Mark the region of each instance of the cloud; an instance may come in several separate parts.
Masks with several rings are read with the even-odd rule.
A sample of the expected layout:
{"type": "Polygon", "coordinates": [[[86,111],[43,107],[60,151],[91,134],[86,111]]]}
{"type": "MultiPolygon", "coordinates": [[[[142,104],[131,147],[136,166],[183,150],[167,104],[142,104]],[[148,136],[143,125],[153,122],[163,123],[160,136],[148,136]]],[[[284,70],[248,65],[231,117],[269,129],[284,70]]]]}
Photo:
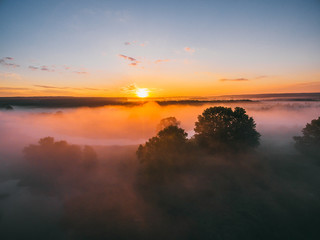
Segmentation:
{"type": "Polygon", "coordinates": [[[33,85],[33,86],[42,88],[53,89],[71,89],[68,87],[57,87],[45,85],[33,85]]]}
{"type": "Polygon", "coordinates": [[[8,72],[0,72],[0,78],[6,79],[10,79],[19,80],[21,79],[21,76],[19,74],[8,72]]]}
{"type": "Polygon", "coordinates": [[[40,69],[38,67],[34,66],[29,66],[28,68],[34,71],[40,69]]]}
{"type": "Polygon", "coordinates": [[[41,66],[40,70],[45,71],[52,72],[56,71],[53,69],[49,69],[49,67],[45,66],[41,66]]]}
{"type": "Polygon", "coordinates": [[[221,79],[219,80],[223,82],[227,81],[238,82],[245,81],[249,81],[249,79],[245,78],[237,78],[233,79],[221,79]]]}
{"type": "Polygon", "coordinates": [[[107,91],[107,89],[103,89],[91,88],[84,88],[82,89],[89,90],[97,91],[100,90],[107,91]]]}
{"type": "Polygon", "coordinates": [[[136,59],[135,58],[120,54],[118,55],[120,58],[124,58],[123,59],[131,61],[131,63],[127,64],[131,66],[136,66],[141,62],[136,59]]]}
{"type": "Polygon", "coordinates": [[[132,61],[137,61],[135,58],[124,55],[120,54],[119,53],[119,57],[132,61]]]}
{"type": "Polygon", "coordinates": [[[135,83],[131,83],[133,84],[130,84],[127,86],[121,88],[121,91],[128,93],[130,93],[135,92],[138,88],[136,84],[135,83]]]}
{"type": "Polygon", "coordinates": [[[51,68],[45,65],[39,67],[35,66],[29,66],[28,68],[34,71],[38,70],[50,72],[55,72],[55,69],[52,69],[56,66],[53,66],[53,68],[51,68]]]}
{"type": "MultiPolygon", "coordinates": [[[[133,57],[128,56],[121,54],[117,55],[121,58],[122,58],[129,61],[128,65],[133,66],[137,66],[142,62],[133,57]]],[[[147,61],[145,58],[143,62],[153,63],[156,64],[172,61],[172,59],[159,59],[147,61]]]]}
{"type": "Polygon", "coordinates": [[[88,74],[88,72],[84,71],[74,71],[74,73],[81,75],[88,74]]]}
{"type": "Polygon", "coordinates": [[[156,64],[166,62],[172,61],[169,59],[159,59],[153,62],[156,64]]]}
{"type": "Polygon", "coordinates": [[[106,89],[95,88],[85,87],[78,88],[70,87],[59,87],[47,85],[33,85],[33,86],[41,88],[50,89],[67,90],[82,90],[99,91],[109,91],[106,89]]]}
{"type": "Polygon", "coordinates": [[[262,76],[258,76],[250,79],[241,77],[240,78],[236,78],[228,79],[229,78],[220,79],[221,83],[222,82],[228,81],[235,82],[247,81],[260,79],[267,78],[269,77],[265,75],[260,75],[262,76]]]}
{"type": "Polygon", "coordinates": [[[0,59],[0,64],[4,66],[9,67],[15,68],[20,67],[20,65],[10,62],[11,61],[15,59],[11,57],[5,57],[0,59]]]}
{"type": "Polygon", "coordinates": [[[136,83],[132,83],[128,85],[121,88],[121,91],[127,94],[136,94],[137,91],[142,90],[147,91],[149,93],[155,92],[160,90],[162,89],[152,88],[142,88],[138,86],[137,85],[136,83]]]}
{"type": "Polygon", "coordinates": [[[124,42],[124,45],[129,46],[129,45],[134,46],[132,45],[137,45],[141,47],[143,47],[149,42],[141,43],[136,42],[138,41],[133,41],[131,42],[128,41],[124,42]]]}
{"type": "Polygon", "coordinates": [[[29,88],[22,88],[8,87],[0,87],[0,91],[3,90],[29,90],[29,88]]]}
{"type": "Polygon", "coordinates": [[[195,51],[195,49],[189,47],[185,47],[184,50],[185,51],[189,53],[194,53],[195,51]]]}
{"type": "MultiPolygon", "coordinates": [[[[126,60],[130,61],[130,63],[128,63],[128,65],[133,66],[138,66],[139,63],[141,63],[141,61],[139,61],[135,58],[121,54],[117,55],[121,58],[122,58],[126,60]]],[[[156,64],[172,61],[171,59],[156,59],[158,60],[151,61],[149,62],[156,64]]]]}
{"type": "MultiPolygon", "coordinates": [[[[38,70],[48,72],[56,72],[57,67],[59,69],[63,68],[61,70],[68,71],[72,69],[72,67],[66,65],[60,66],[61,67],[55,65],[51,65],[51,67],[50,67],[46,65],[39,66],[35,66],[29,65],[31,66],[27,67],[33,71],[37,71],[38,70]]],[[[73,71],[73,73],[81,75],[83,75],[90,73],[84,70],[86,69],[83,68],[81,68],[77,71],[73,71]]]]}

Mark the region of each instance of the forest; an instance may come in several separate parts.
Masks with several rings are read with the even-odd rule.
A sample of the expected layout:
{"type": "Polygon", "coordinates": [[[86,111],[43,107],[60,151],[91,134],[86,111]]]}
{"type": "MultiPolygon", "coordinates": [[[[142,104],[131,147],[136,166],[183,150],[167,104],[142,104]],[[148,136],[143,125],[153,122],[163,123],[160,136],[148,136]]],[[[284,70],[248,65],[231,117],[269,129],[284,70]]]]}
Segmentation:
{"type": "MultiPolygon", "coordinates": [[[[247,114],[245,109],[240,107],[232,108],[219,106],[206,108],[195,123],[193,137],[189,136],[175,117],[168,117],[161,120],[156,128],[158,134],[138,146],[99,147],[73,144],[50,137],[41,138],[38,143],[25,146],[23,150],[23,160],[12,166],[11,176],[19,180],[18,186],[28,189],[30,194],[42,200],[42,204],[31,202],[31,207],[45,214],[46,221],[38,223],[39,230],[33,229],[33,239],[40,239],[45,231],[48,239],[213,239],[319,239],[318,218],[320,211],[320,177],[319,172],[320,160],[320,118],[312,120],[301,131],[301,135],[293,137],[295,151],[289,150],[267,149],[259,147],[261,134],[257,131],[254,119],[247,114]],[[56,216],[52,211],[57,211],[56,216]]],[[[7,227],[1,233],[11,237],[14,226],[3,225],[7,227]]],[[[23,239],[25,233],[15,232],[15,239],[23,239]]],[[[4,201],[13,197],[8,194],[0,197],[4,201]]],[[[22,217],[28,219],[27,210],[22,217]]]]}

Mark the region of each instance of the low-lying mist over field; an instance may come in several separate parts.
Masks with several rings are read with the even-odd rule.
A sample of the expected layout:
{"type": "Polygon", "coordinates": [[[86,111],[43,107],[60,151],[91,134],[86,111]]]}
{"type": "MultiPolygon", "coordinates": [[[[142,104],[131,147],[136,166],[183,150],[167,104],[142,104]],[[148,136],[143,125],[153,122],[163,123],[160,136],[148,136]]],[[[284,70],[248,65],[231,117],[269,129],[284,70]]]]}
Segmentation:
{"type": "MultiPolygon", "coordinates": [[[[297,150],[294,146],[294,136],[301,136],[304,126],[320,116],[320,103],[316,101],[263,101],[253,102],[192,105],[160,105],[154,101],[134,106],[108,106],[92,108],[27,108],[14,106],[14,110],[0,110],[0,239],[231,239],[319,239],[318,218],[320,211],[320,163],[318,157],[297,150]],[[229,149],[210,152],[194,145],[195,123],[206,108],[215,106],[242,107],[255,122],[257,132],[261,134],[259,146],[245,151],[229,149]],[[172,144],[170,136],[158,152],[150,146],[150,152],[145,152],[149,162],[136,153],[140,144],[144,144],[158,133],[160,120],[174,116],[188,135],[183,146],[172,144]],[[158,158],[161,164],[154,164],[158,158]]],[[[159,140],[150,140],[151,145],[159,140]]]]}
{"type": "Polygon", "coordinates": [[[12,140],[17,142],[26,141],[31,142],[45,136],[51,136],[78,144],[111,145],[115,144],[120,145],[137,144],[142,143],[156,133],[156,127],[160,120],[167,117],[174,116],[181,122],[181,126],[189,133],[190,137],[193,133],[194,124],[198,116],[206,108],[210,106],[221,106],[232,107],[239,106],[244,107],[249,115],[253,117],[257,124],[257,130],[263,134],[262,138],[271,137],[284,135],[288,137],[287,141],[292,141],[291,137],[299,133],[306,123],[317,117],[319,113],[320,106],[320,102],[266,102],[209,104],[197,105],[175,105],[161,106],[154,102],[150,102],[142,105],[128,107],[126,106],[109,106],[94,108],[61,108],[57,109],[33,108],[22,108],[16,107],[14,111],[1,111],[1,131],[4,135],[8,135],[5,142],[12,140]]]}

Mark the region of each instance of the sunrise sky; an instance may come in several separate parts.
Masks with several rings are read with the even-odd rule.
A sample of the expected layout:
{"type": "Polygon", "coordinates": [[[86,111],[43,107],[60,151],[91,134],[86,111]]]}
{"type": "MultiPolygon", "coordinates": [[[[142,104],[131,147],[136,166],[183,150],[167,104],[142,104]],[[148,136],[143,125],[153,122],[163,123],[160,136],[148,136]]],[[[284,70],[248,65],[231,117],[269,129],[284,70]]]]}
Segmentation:
{"type": "Polygon", "coordinates": [[[128,97],[135,96],[137,89],[145,89],[151,97],[188,96],[207,96],[231,94],[294,92],[320,92],[320,0],[234,0],[154,1],[150,0],[142,1],[91,1],[69,0],[42,1],[0,0],[0,96],[83,96],[128,97]]]}

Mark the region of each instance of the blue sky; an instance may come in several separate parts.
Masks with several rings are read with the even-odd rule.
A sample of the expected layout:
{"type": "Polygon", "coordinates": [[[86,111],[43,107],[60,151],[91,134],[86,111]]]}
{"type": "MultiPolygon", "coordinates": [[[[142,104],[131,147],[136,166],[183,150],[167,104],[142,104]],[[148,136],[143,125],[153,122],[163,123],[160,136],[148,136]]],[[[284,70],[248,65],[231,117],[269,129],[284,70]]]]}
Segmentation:
{"type": "Polygon", "coordinates": [[[208,95],[212,94],[297,91],[299,84],[306,86],[303,91],[320,91],[319,77],[320,57],[320,1],[282,1],[234,1],[70,1],[12,1],[1,0],[0,5],[0,30],[1,34],[0,55],[2,62],[0,66],[0,95],[24,94],[77,95],[127,95],[120,89],[131,84],[155,90],[153,95],[208,95]],[[84,91],[72,92],[72,88],[90,88],[105,89],[89,93],[84,91]],[[10,88],[27,88],[25,92],[10,92],[10,88]],[[34,85],[59,87],[50,91],[34,85]],[[13,68],[9,63],[20,65],[13,68]]]}

